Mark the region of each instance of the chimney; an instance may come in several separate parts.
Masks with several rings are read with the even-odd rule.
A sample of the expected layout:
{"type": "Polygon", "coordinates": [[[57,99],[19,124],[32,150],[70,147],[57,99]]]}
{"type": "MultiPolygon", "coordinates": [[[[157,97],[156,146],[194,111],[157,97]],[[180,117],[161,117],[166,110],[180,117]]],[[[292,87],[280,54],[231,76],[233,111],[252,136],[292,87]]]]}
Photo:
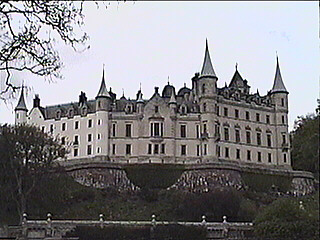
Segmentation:
{"type": "Polygon", "coordinates": [[[34,99],[33,102],[33,107],[35,108],[40,107],[40,101],[39,94],[36,94],[34,99]]]}

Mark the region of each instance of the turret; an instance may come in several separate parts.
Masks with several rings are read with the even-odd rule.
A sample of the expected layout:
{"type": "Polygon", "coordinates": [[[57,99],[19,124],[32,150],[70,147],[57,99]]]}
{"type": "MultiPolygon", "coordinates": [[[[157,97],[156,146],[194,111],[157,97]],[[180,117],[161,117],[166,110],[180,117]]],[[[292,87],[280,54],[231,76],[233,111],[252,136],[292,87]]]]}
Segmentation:
{"type": "Polygon", "coordinates": [[[206,45],[204,61],[200,75],[198,76],[197,77],[196,85],[197,93],[200,97],[208,97],[212,96],[216,94],[216,90],[217,82],[218,79],[214,70],[211,60],[208,46],[208,42],[206,39],[206,45]]]}
{"type": "Polygon", "coordinates": [[[96,97],[96,110],[99,111],[109,111],[111,103],[111,98],[110,94],[107,89],[106,87],[104,73],[104,68],[103,70],[103,74],[101,83],[99,91],[96,97]]]}
{"type": "Polygon", "coordinates": [[[15,124],[19,124],[26,123],[27,121],[27,114],[28,110],[25,103],[24,94],[24,86],[22,86],[21,91],[20,97],[17,105],[15,109],[15,124]]]}
{"type": "Polygon", "coordinates": [[[276,71],[275,76],[273,86],[270,92],[273,105],[274,103],[276,108],[277,109],[283,109],[288,110],[288,91],[287,91],[283,82],[280,70],[278,55],[277,57],[276,71]]]}
{"type": "Polygon", "coordinates": [[[173,91],[172,90],[171,95],[169,102],[170,113],[173,115],[176,113],[177,103],[175,95],[175,92],[173,91]]]}
{"type": "Polygon", "coordinates": [[[142,113],[143,111],[144,102],[142,98],[143,94],[142,95],[141,89],[140,89],[137,94],[137,111],[138,113],[142,113]]]}
{"type": "Polygon", "coordinates": [[[277,164],[281,165],[285,165],[290,167],[291,162],[290,151],[289,137],[288,128],[288,93],[283,82],[280,70],[279,61],[277,55],[276,71],[273,86],[269,94],[270,94],[272,103],[275,105],[275,113],[274,122],[276,126],[276,136],[277,158],[277,164]]]}

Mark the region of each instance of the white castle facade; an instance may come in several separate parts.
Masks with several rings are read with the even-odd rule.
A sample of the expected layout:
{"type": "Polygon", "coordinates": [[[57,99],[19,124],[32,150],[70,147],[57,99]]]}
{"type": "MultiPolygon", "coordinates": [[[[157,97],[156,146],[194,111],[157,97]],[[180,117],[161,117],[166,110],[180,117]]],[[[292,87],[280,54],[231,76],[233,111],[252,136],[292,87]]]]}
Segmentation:
{"type": "Polygon", "coordinates": [[[175,87],[168,83],[160,94],[158,86],[150,99],[144,99],[140,88],[134,100],[127,99],[123,96],[117,100],[116,94],[106,88],[105,78],[103,73],[100,89],[95,99],[88,100],[83,91],[80,95],[79,101],[42,107],[38,95],[34,98],[33,107],[29,112],[26,106],[22,89],[19,101],[15,110],[15,124],[25,123],[38,125],[43,131],[47,131],[60,138],[62,143],[67,145],[70,151],[66,161],[73,159],[96,159],[113,162],[136,163],[206,163],[224,160],[290,168],[291,164],[288,128],[288,92],[285,87],[281,76],[279,64],[277,59],[275,76],[272,89],[263,97],[258,93],[250,93],[250,87],[247,81],[242,78],[237,69],[229,85],[222,88],[217,87],[218,78],[215,73],[210,57],[208,45],[206,45],[204,61],[201,72],[192,77],[192,85],[191,89],[185,86],[176,92],[175,87]]]}

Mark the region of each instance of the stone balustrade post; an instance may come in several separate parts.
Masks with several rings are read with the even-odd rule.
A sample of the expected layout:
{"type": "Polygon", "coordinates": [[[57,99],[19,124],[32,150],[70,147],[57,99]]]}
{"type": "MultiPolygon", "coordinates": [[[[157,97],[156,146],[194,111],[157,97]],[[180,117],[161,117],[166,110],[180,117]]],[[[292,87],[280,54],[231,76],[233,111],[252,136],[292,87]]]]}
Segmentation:
{"type": "Polygon", "coordinates": [[[201,224],[205,226],[207,224],[206,220],[206,216],[204,214],[202,217],[202,220],[201,224]]]}
{"type": "Polygon", "coordinates": [[[156,224],[156,217],[154,213],[151,217],[152,218],[152,222],[151,220],[153,226],[157,225],[156,224]]]}

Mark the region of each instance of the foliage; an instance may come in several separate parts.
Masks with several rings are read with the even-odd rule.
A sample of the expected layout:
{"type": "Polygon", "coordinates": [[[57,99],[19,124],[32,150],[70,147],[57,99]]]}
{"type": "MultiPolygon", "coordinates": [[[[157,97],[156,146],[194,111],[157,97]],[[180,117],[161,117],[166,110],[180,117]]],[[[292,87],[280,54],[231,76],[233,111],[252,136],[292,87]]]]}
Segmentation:
{"type": "Polygon", "coordinates": [[[43,132],[38,128],[34,126],[24,125],[16,125],[12,126],[8,125],[2,125],[0,129],[0,181],[3,195],[5,192],[7,200],[12,200],[16,202],[16,208],[20,217],[27,209],[27,200],[37,185],[49,175],[54,166],[54,160],[65,157],[66,152],[64,148],[58,140],[43,132]]]}
{"type": "Polygon", "coordinates": [[[274,190],[278,190],[281,192],[287,192],[289,189],[292,181],[291,177],[276,175],[272,175],[260,173],[256,173],[242,172],[241,176],[244,182],[251,190],[259,192],[269,192],[274,186],[274,190]]]}
{"type": "Polygon", "coordinates": [[[67,233],[66,237],[79,237],[80,240],[89,240],[93,239],[98,240],[123,240],[128,239],[132,240],[149,239],[160,240],[164,239],[179,240],[195,240],[206,239],[206,233],[205,229],[200,227],[184,226],[176,224],[177,225],[163,226],[158,226],[154,228],[150,226],[133,227],[125,226],[114,226],[102,228],[96,227],[77,227],[74,231],[67,233]]]}
{"type": "Polygon", "coordinates": [[[208,221],[222,221],[222,217],[226,215],[228,219],[232,221],[237,219],[238,214],[240,207],[241,197],[239,192],[231,188],[227,189],[216,189],[206,193],[195,193],[181,192],[179,198],[175,200],[178,202],[178,206],[176,208],[177,215],[181,217],[182,219],[190,221],[199,221],[202,215],[205,215],[208,221]]]}
{"type": "Polygon", "coordinates": [[[276,239],[319,239],[319,202],[318,195],[314,196],[311,196],[298,199],[296,198],[289,198],[279,199],[275,201],[258,214],[254,221],[255,225],[255,233],[258,237],[276,239]],[[302,206],[300,206],[300,201],[302,201],[302,206]]]}
{"type": "Polygon", "coordinates": [[[134,165],[128,165],[124,168],[129,179],[137,186],[143,189],[165,189],[169,187],[175,183],[184,171],[184,167],[180,165],[168,164],[138,164],[134,165]]]}
{"type": "Polygon", "coordinates": [[[58,52],[54,45],[56,39],[59,39],[76,50],[81,45],[85,44],[88,38],[87,34],[81,31],[83,24],[83,2],[49,1],[37,0],[35,1],[0,1],[0,72],[6,73],[6,87],[0,92],[0,96],[4,99],[2,95],[10,90],[14,90],[18,88],[12,81],[11,76],[13,72],[22,71],[45,77],[50,80],[52,76],[57,77],[61,77],[60,71],[63,65],[58,52]]]}
{"type": "Polygon", "coordinates": [[[294,169],[299,170],[309,171],[313,173],[318,180],[319,178],[319,113],[315,114],[309,114],[305,116],[299,116],[295,122],[294,129],[291,133],[292,139],[292,144],[291,142],[292,150],[291,154],[292,160],[292,165],[294,169]]]}

